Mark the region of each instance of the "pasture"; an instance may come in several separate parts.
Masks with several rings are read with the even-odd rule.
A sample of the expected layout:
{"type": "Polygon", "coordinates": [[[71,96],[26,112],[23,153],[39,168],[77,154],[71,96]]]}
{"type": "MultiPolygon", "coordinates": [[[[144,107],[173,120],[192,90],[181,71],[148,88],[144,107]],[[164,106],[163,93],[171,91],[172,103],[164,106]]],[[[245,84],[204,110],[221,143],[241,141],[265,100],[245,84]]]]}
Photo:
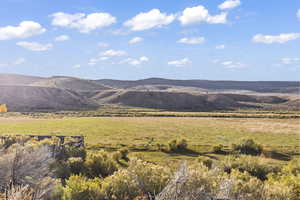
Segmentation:
{"type": "Polygon", "coordinates": [[[108,149],[115,150],[124,147],[131,149],[134,154],[142,156],[148,160],[159,161],[173,159],[189,158],[192,155],[170,155],[156,150],[155,146],[158,144],[167,145],[169,140],[184,138],[188,140],[189,148],[198,153],[204,153],[209,154],[212,146],[221,144],[230,149],[231,143],[237,143],[243,138],[251,138],[263,145],[267,149],[273,150],[294,156],[299,155],[300,135],[300,128],[299,119],[279,119],[257,118],[221,118],[171,117],[70,117],[58,119],[37,118],[24,117],[0,117],[0,135],[20,134],[43,135],[63,135],[67,136],[76,135],[80,135],[85,136],[85,140],[89,149],[108,149]]]}

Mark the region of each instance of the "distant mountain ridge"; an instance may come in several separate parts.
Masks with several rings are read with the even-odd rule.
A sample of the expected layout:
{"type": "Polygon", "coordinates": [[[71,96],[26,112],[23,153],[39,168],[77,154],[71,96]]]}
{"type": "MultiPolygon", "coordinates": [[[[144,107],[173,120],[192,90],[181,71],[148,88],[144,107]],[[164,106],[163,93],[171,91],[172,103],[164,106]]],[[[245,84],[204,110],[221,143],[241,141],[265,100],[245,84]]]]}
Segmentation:
{"type": "Polygon", "coordinates": [[[267,93],[265,92],[273,93],[271,92],[288,93],[299,93],[300,81],[221,81],[199,80],[177,80],[157,78],[150,78],[148,79],[139,80],[133,81],[129,81],[106,79],[101,79],[96,81],[102,84],[108,86],[116,88],[123,88],[125,89],[142,85],[168,85],[189,87],[193,87],[212,90],[246,90],[267,93]]]}
{"type": "Polygon", "coordinates": [[[152,78],[133,81],[105,79],[95,80],[91,80],[65,76],[41,77],[10,74],[0,74],[0,104],[7,104],[10,111],[45,111],[68,110],[94,110],[105,104],[111,104],[138,107],[155,108],[160,109],[180,111],[202,111],[225,110],[254,108],[273,109],[293,109],[300,110],[300,99],[299,95],[300,81],[221,81],[199,80],[177,80],[158,78],[152,78]]]}

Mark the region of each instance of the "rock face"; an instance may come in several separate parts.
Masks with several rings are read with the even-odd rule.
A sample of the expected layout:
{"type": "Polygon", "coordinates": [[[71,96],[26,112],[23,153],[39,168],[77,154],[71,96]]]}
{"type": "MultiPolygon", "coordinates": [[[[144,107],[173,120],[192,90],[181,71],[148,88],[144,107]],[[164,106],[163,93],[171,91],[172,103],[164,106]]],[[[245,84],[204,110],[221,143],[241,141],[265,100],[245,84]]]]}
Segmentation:
{"type": "Polygon", "coordinates": [[[37,87],[29,86],[6,86],[0,85],[0,103],[5,103],[10,111],[16,111],[20,112],[31,111],[39,111],[62,110],[76,110],[95,109],[99,106],[92,101],[80,95],[75,92],[68,90],[64,90],[56,88],[37,87]]]}

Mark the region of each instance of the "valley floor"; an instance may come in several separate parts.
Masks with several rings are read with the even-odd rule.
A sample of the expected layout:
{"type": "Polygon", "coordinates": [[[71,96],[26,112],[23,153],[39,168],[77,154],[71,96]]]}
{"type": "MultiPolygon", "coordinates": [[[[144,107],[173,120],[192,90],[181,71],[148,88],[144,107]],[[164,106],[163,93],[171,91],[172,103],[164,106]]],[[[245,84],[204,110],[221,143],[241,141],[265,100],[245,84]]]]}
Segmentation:
{"type": "Polygon", "coordinates": [[[46,118],[35,118],[23,116],[2,116],[0,119],[0,135],[15,134],[48,135],[59,135],[72,136],[80,135],[85,136],[88,149],[94,150],[102,149],[111,150],[116,150],[127,146],[133,154],[141,156],[150,161],[159,162],[170,160],[176,160],[184,158],[192,158],[201,154],[211,155],[211,148],[216,145],[222,144],[229,149],[232,143],[237,143],[243,138],[250,138],[264,145],[265,149],[275,150],[290,156],[297,156],[300,152],[300,123],[299,119],[279,119],[257,118],[216,118],[208,117],[204,118],[186,117],[84,117],[46,118]],[[183,138],[187,139],[189,146],[192,151],[182,154],[169,154],[157,150],[157,144],[166,145],[171,139],[180,139],[183,138]]]}

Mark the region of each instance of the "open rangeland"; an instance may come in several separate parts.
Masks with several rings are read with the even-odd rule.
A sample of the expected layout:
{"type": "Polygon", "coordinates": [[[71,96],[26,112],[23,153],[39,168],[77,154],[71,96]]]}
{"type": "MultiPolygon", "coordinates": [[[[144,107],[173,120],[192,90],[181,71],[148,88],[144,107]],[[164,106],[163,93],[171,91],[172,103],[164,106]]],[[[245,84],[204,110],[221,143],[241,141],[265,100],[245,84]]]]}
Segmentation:
{"type": "Polygon", "coordinates": [[[44,119],[24,117],[10,117],[6,118],[0,118],[0,135],[15,134],[50,135],[81,135],[86,137],[87,146],[92,148],[117,149],[125,146],[135,151],[150,160],[156,160],[178,158],[183,155],[171,155],[156,151],[147,151],[157,144],[167,145],[169,140],[183,138],[187,139],[190,148],[199,153],[208,152],[215,145],[221,144],[228,148],[234,143],[238,143],[243,138],[250,138],[262,144],[268,149],[274,150],[295,156],[299,154],[300,136],[300,128],[299,119],[270,119],[248,118],[213,118],[169,117],[84,117],[78,118],[74,117],[58,119],[44,119]]]}

